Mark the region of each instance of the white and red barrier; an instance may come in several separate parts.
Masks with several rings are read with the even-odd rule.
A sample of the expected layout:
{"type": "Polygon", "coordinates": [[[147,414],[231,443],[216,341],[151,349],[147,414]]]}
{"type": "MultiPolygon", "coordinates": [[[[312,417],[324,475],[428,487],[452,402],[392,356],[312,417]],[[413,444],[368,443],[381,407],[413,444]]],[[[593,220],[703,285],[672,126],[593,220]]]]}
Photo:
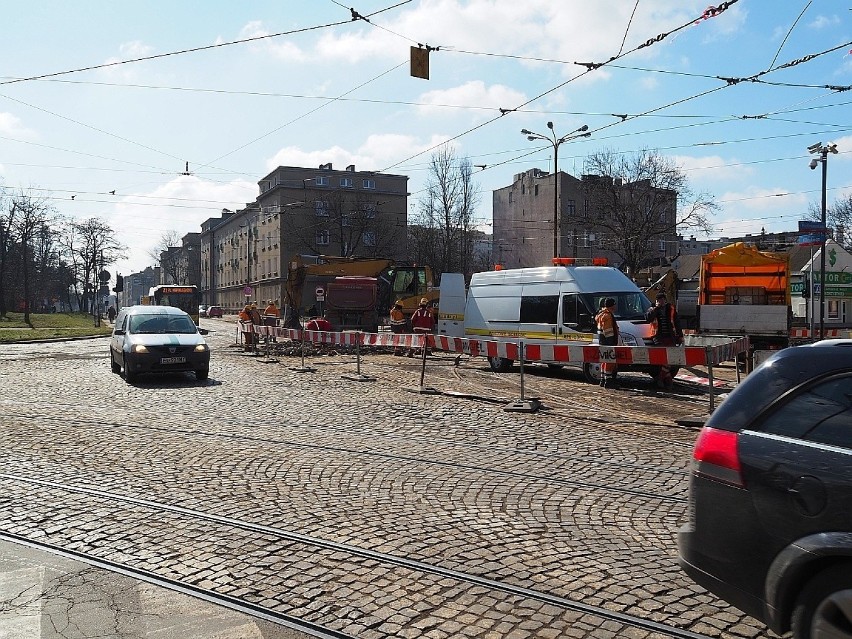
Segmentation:
{"type": "MultiPolygon", "coordinates": [[[[567,363],[591,363],[612,362],[623,365],[705,366],[733,360],[741,353],[748,353],[749,343],[748,338],[739,338],[730,342],[712,346],[663,347],[659,346],[617,346],[538,344],[524,344],[524,360],[530,362],[567,363]]],[[[252,332],[259,337],[280,337],[317,344],[351,346],[355,345],[415,349],[423,348],[423,335],[409,334],[314,331],[255,325],[251,326],[251,331],[246,331],[243,324],[243,332],[252,332]]],[[[463,338],[429,335],[429,347],[443,351],[468,354],[472,356],[497,357],[520,361],[520,340],[513,342],[474,338],[463,338]]]]}
{"type": "MultiPolygon", "coordinates": [[[[812,334],[809,328],[795,328],[790,330],[790,337],[794,339],[805,339],[820,338],[820,332],[817,327],[812,334]]],[[[831,339],[847,339],[852,337],[852,330],[846,329],[824,329],[824,338],[831,339]]]]}

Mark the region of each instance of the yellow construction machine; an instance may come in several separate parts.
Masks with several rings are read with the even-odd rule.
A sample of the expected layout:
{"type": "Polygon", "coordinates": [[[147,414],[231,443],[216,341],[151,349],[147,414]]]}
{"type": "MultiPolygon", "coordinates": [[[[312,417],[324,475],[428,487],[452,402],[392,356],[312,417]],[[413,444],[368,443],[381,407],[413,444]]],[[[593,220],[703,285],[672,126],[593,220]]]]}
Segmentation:
{"type": "Polygon", "coordinates": [[[376,312],[379,317],[387,317],[392,303],[402,301],[404,315],[408,317],[416,310],[422,298],[426,298],[431,306],[438,306],[438,291],[434,284],[433,274],[430,266],[395,265],[392,259],[309,255],[295,255],[288,262],[285,290],[285,317],[288,325],[295,325],[304,310],[316,305],[317,289],[325,290],[328,284],[337,277],[356,277],[377,278],[376,312]]]}

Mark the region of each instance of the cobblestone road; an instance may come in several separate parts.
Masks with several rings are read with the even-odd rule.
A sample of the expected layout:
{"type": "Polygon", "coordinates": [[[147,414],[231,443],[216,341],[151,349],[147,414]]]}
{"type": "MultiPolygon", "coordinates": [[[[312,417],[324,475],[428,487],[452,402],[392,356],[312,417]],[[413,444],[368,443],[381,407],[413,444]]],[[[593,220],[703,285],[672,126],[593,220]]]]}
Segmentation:
{"type": "Polygon", "coordinates": [[[360,369],[376,381],[346,381],[341,375],[357,371],[351,353],[308,357],[316,372],[296,372],[300,357],[252,357],[235,346],[232,322],[203,319],[213,351],[209,381],[197,382],[192,375],[144,378],[132,385],[110,372],[106,339],[56,343],[0,346],[0,526],[3,531],[86,552],[257,603],[360,637],[507,637],[663,637],[666,626],[710,637],[764,637],[763,627],[696,587],[676,566],[675,532],[686,516],[687,470],[695,429],[675,427],[674,418],[707,412],[706,392],[682,382],[674,394],[657,395],[642,378],[627,376],[623,392],[604,391],[584,383],[575,371],[529,372],[525,394],[540,397],[546,408],[534,414],[504,412],[502,402],[519,398],[518,375],[492,375],[482,359],[456,362],[455,356],[438,354],[428,360],[424,385],[469,396],[421,395],[419,360],[365,352],[360,369]],[[471,582],[429,570],[432,566],[474,577],[471,582]],[[633,617],[661,626],[632,624],[633,617]],[[559,600],[580,604],[567,609],[559,600]]]}

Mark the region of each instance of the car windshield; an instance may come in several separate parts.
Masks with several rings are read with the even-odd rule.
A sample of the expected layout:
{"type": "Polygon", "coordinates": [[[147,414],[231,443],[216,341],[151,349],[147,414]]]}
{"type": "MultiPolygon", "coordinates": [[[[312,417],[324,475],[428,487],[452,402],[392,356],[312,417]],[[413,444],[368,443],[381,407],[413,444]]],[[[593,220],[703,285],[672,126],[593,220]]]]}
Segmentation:
{"type": "Polygon", "coordinates": [[[134,315],[130,317],[129,328],[130,333],[137,334],[164,334],[168,333],[185,334],[191,334],[197,332],[195,324],[189,316],[143,315],[134,315]]]}
{"type": "Polygon", "coordinates": [[[651,308],[651,303],[643,292],[618,292],[616,293],[600,293],[586,294],[582,296],[585,303],[588,308],[597,309],[601,309],[601,301],[609,297],[613,298],[616,302],[614,315],[617,320],[643,320],[647,311],[651,308]]]}

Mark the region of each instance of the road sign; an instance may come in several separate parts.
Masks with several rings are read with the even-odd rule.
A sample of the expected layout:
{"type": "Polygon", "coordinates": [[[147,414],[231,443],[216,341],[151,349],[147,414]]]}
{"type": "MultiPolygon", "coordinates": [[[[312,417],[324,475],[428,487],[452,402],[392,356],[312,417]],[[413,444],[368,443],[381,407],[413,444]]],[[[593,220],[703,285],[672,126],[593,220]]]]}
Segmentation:
{"type": "Polygon", "coordinates": [[[826,231],[826,227],[824,223],[815,221],[798,221],[798,232],[804,234],[824,234],[826,231]]]}
{"type": "Polygon", "coordinates": [[[99,279],[102,283],[106,283],[110,281],[111,277],[111,276],[110,272],[106,270],[102,270],[99,274],[99,279]]]}
{"type": "Polygon", "coordinates": [[[251,286],[245,285],[243,291],[244,295],[248,297],[252,295],[253,294],[253,290],[251,286]]]}
{"type": "Polygon", "coordinates": [[[315,290],[316,298],[317,301],[324,301],[324,294],[325,292],[323,287],[318,286],[315,290]]]}

